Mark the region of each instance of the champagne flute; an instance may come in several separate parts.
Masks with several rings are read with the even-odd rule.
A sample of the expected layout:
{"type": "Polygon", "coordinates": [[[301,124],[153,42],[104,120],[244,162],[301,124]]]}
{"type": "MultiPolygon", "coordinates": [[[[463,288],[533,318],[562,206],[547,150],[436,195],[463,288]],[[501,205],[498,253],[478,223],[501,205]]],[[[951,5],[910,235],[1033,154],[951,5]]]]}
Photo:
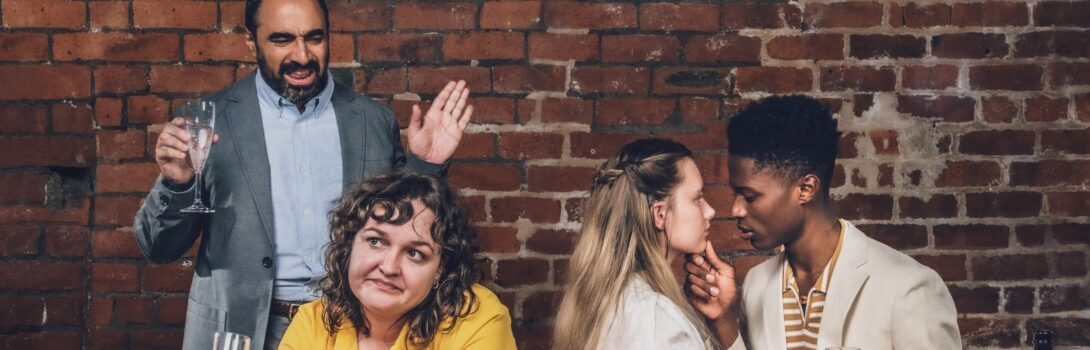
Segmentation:
{"type": "Polygon", "coordinates": [[[250,350],[250,345],[251,341],[250,337],[236,333],[230,332],[221,332],[223,331],[214,333],[213,346],[213,350],[250,350]]]}
{"type": "Polygon", "coordinates": [[[215,210],[205,206],[201,197],[201,183],[202,175],[212,141],[214,129],[215,113],[215,104],[209,101],[186,101],[175,112],[175,117],[181,117],[185,119],[185,127],[190,136],[189,147],[189,156],[196,178],[195,188],[196,192],[194,203],[190,206],[179,211],[191,213],[211,213],[215,210]]]}

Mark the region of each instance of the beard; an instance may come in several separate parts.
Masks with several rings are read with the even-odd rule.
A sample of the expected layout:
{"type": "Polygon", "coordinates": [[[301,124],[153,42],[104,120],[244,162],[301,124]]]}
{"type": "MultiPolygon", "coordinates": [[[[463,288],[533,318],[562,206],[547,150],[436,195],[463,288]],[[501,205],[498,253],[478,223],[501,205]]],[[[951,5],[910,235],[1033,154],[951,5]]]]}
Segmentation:
{"type": "Polygon", "coordinates": [[[281,97],[295,105],[299,105],[308,101],[319,94],[324,88],[327,83],[328,76],[325,71],[321,71],[319,63],[313,59],[304,64],[291,61],[282,64],[279,69],[274,73],[272,68],[268,63],[262,51],[259,47],[257,50],[257,61],[261,69],[259,69],[261,76],[272,89],[281,97]],[[299,69],[309,69],[319,76],[312,84],[306,85],[293,85],[287,82],[284,76],[299,69]]]}

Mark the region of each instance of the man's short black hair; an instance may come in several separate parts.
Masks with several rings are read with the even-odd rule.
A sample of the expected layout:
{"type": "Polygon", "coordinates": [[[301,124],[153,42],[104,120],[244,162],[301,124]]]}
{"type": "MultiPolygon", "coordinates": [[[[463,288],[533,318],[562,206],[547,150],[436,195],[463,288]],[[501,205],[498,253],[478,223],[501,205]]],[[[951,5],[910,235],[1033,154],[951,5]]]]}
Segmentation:
{"type": "Polygon", "coordinates": [[[821,189],[827,195],[838,150],[840,134],[837,130],[837,123],[826,106],[817,100],[805,96],[793,95],[769,97],[748,106],[730,119],[727,130],[729,155],[754,159],[757,169],[770,168],[777,170],[791,181],[810,173],[817,175],[822,182],[821,189]]]}
{"type": "MultiPolygon", "coordinates": [[[[257,12],[263,1],[261,0],[246,0],[245,7],[245,25],[251,36],[256,36],[258,24],[257,18],[257,12]]],[[[321,9],[326,29],[328,30],[329,24],[329,12],[325,0],[315,0],[320,8],[321,9]]]]}

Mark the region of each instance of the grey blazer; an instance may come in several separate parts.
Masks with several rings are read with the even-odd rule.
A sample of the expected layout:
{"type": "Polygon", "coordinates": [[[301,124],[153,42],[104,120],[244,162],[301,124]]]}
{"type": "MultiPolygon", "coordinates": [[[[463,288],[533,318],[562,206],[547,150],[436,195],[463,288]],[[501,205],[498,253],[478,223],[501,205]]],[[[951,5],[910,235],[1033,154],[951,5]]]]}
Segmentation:
{"type": "MultiPolygon", "coordinates": [[[[215,331],[230,331],[253,337],[252,349],[263,349],[273,288],[274,232],[269,163],[267,155],[254,72],[228,88],[207,98],[217,103],[216,131],[220,136],[219,142],[211,148],[201,185],[207,205],[215,209],[213,214],[186,214],[177,210],[192,204],[194,191],[177,195],[165,187],[161,178],[157,180],[135,217],[135,236],[144,255],[154,263],[169,263],[177,260],[200,238],[187,308],[183,349],[210,349],[215,331]]],[[[414,171],[441,175],[446,167],[425,162],[405,153],[402,147],[396,122],[390,109],[368,98],[357,95],[350,87],[338,84],[331,99],[335,111],[341,143],[344,186],[349,186],[375,174],[407,164],[414,171]]]]}

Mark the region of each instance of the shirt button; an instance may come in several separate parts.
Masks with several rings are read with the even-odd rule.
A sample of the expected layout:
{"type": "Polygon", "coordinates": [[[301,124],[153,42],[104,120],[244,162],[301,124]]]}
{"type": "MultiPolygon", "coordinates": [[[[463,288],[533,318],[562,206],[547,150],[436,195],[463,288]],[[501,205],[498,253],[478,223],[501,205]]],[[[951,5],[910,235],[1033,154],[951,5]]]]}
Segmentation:
{"type": "Polygon", "coordinates": [[[305,172],[305,168],[304,166],[300,166],[299,169],[300,172],[305,172]]]}
{"type": "Polygon", "coordinates": [[[305,209],[303,212],[305,216],[309,216],[310,212],[310,210],[309,209],[305,209]]]}
{"type": "Polygon", "coordinates": [[[264,257],[262,260],[262,265],[266,268],[271,268],[273,264],[273,260],[269,257],[264,257]]]}

